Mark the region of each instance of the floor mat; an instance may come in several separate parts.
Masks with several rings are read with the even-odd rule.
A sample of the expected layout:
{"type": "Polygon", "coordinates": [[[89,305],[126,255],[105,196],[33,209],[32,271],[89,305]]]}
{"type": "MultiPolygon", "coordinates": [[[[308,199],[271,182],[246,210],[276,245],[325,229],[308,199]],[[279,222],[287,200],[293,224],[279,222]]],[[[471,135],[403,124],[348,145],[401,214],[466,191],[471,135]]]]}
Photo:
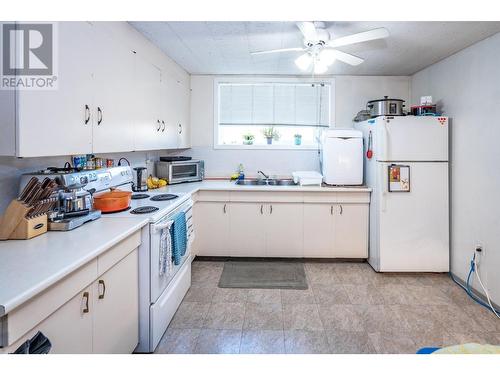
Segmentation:
{"type": "Polygon", "coordinates": [[[303,290],[308,289],[304,267],[303,263],[286,261],[229,261],[224,264],[224,268],[218,286],[222,288],[247,288],[270,289],[296,289],[303,290]]]}

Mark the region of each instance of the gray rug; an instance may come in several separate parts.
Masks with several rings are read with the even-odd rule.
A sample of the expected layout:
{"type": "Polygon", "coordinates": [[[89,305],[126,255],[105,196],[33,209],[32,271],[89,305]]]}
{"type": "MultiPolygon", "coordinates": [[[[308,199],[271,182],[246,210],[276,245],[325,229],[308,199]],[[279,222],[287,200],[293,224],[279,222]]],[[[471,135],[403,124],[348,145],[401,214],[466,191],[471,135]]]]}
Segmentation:
{"type": "Polygon", "coordinates": [[[224,264],[223,271],[218,286],[222,288],[245,288],[268,289],[296,289],[303,290],[308,289],[303,263],[298,262],[278,261],[229,261],[224,264]]]}

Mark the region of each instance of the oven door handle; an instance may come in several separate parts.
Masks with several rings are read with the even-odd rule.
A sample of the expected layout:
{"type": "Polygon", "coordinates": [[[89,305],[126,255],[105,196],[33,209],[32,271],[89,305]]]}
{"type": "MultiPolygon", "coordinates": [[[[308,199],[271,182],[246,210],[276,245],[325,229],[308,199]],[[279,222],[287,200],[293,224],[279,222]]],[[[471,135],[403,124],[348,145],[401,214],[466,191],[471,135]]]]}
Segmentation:
{"type": "Polygon", "coordinates": [[[153,228],[154,231],[160,231],[166,228],[168,228],[173,224],[173,220],[170,220],[166,222],[161,224],[154,225],[153,228]]]}

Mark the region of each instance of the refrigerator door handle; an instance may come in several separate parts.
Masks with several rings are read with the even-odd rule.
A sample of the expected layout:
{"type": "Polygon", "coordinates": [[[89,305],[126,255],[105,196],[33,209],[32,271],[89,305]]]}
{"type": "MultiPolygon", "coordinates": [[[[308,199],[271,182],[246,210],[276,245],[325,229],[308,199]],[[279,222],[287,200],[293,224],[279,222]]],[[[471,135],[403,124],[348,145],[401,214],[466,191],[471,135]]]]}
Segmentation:
{"type": "Polygon", "coordinates": [[[386,212],[386,201],[387,187],[388,181],[385,175],[384,171],[386,170],[386,166],[382,163],[379,168],[381,193],[381,210],[382,212],[386,212]]]}

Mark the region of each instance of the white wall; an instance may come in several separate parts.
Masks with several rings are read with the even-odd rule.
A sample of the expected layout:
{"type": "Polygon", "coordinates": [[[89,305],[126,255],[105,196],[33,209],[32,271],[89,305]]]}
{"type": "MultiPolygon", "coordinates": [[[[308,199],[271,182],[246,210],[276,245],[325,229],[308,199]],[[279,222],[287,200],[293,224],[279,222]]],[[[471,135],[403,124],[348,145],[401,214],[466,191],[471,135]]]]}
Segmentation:
{"type": "MultiPolygon", "coordinates": [[[[227,176],[235,172],[239,163],[243,163],[247,176],[254,176],[258,170],[277,175],[289,175],[296,170],[319,170],[319,163],[318,152],[314,150],[217,150],[213,149],[213,81],[216,76],[204,75],[192,75],[191,80],[191,112],[192,150],[187,150],[184,154],[205,160],[206,172],[207,176],[214,176],[218,177],[227,176]]],[[[335,94],[332,106],[335,110],[334,124],[338,127],[347,127],[352,126],[352,119],[358,111],[364,109],[368,100],[380,98],[385,95],[406,100],[409,98],[409,77],[371,76],[337,76],[335,80],[335,94]]]]}
{"type": "Polygon", "coordinates": [[[421,95],[432,95],[447,116],[452,118],[450,127],[451,133],[451,270],[460,278],[465,279],[469,268],[469,263],[477,243],[481,243],[485,250],[482,262],[482,274],[495,302],[500,305],[500,145],[500,121],[498,115],[498,107],[500,103],[500,33],[499,33],[459,52],[454,55],[415,74],[411,80],[411,96],[413,102],[418,102],[421,95]]]}

